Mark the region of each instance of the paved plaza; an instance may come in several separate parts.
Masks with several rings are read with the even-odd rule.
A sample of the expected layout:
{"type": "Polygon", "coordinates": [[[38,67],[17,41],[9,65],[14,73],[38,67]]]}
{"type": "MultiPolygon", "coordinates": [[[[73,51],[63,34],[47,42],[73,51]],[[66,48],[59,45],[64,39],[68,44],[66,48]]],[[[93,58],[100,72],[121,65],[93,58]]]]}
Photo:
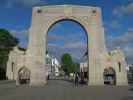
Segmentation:
{"type": "Polygon", "coordinates": [[[48,85],[44,87],[36,87],[20,86],[16,86],[14,81],[6,81],[0,82],[0,100],[133,100],[133,88],[131,87],[125,87],[107,86],[84,86],[74,87],[72,83],[67,81],[59,80],[50,80],[49,82],[48,80],[48,85]]]}

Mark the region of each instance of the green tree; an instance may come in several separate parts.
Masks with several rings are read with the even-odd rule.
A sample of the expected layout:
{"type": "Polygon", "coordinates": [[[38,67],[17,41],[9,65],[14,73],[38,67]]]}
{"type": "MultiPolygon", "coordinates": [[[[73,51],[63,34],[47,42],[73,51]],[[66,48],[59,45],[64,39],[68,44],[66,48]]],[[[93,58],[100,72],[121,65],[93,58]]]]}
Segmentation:
{"type": "Polygon", "coordinates": [[[9,53],[13,48],[15,46],[18,44],[18,39],[17,39],[10,34],[9,31],[8,31],[5,29],[0,29],[0,74],[2,77],[3,78],[0,77],[0,79],[4,79],[5,77],[6,76],[2,74],[4,73],[5,75],[6,69],[6,65],[8,58],[9,53]]]}
{"type": "Polygon", "coordinates": [[[68,73],[78,72],[79,70],[79,64],[73,62],[71,55],[68,53],[66,53],[62,55],[61,60],[62,67],[64,71],[68,76],[70,74],[68,73]]]}
{"type": "Polygon", "coordinates": [[[79,63],[74,63],[74,72],[79,72],[80,67],[79,63]]]}
{"type": "Polygon", "coordinates": [[[68,74],[71,72],[71,69],[73,65],[73,63],[71,55],[67,53],[66,53],[62,55],[61,60],[62,67],[65,73],[68,74]]]}

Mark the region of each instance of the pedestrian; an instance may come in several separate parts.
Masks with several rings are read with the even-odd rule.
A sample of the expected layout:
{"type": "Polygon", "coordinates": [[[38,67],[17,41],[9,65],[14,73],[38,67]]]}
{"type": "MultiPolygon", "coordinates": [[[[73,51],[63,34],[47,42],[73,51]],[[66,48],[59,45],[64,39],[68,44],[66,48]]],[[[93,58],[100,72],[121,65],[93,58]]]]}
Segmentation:
{"type": "Polygon", "coordinates": [[[78,87],[79,77],[77,72],[75,75],[75,87],[78,87]]]}

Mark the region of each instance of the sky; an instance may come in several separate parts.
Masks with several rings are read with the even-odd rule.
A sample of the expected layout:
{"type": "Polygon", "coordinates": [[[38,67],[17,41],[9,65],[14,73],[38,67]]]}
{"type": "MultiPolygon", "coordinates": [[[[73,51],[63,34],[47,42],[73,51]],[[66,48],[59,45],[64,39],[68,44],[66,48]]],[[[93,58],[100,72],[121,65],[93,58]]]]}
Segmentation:
{"type": "Polygon", "coordinates": [[[84,61],[85,59],[84,55],[87,50],[87,34],[85,30],[79,23],[73,21],[67,20],[63,20],[65,21],[61,21],[57,23],[53,26],[52,27],[48,32],[48,43],[47,47],[50,54],[53,55],[54,55],[59,58],[59,57],[63,55],[61,54],[67,53],[71,54],[72,58],[73,56],[74,61],[84,61]]]}
{"type": "MultiPolygon", "coordinates": [[[[18,44],[22,47],[27,47],[28,41],[28,30],[30,26],[31,22],[32,7],[36,5],[56,5],[67,4],[80,5],[93,6],[97,6],[102,8],[102,16],[105,32],[106,46],[108,50],[111,50],[117,47],[119,47],[124,51],[129,63],[133,63],[133,18],[133,0],[0,0],[0,28],[4,28],[9,30],[12,34],[20,40],[20,44],[18,44]]],[[[59,55],[64,52],[68,52],[72,53],[73,58],[79,60],[82,56],[85,51],[86,47],[86,43],[87,39],[85,37],[85,33],[81,26],[74,22],[68,21],[63,21],[65,22],[60,22],[53,26],[50,30],[48,34],[48,47],[51,53],[56,56],[59,55]],[[64,34],[67,34],[68,39],[64,38],[67,36],[64,34]],[[75,38],[72,37],[77,37],[75,38]],[[71,44],[73,43],[74,45],[71,44]]]]}

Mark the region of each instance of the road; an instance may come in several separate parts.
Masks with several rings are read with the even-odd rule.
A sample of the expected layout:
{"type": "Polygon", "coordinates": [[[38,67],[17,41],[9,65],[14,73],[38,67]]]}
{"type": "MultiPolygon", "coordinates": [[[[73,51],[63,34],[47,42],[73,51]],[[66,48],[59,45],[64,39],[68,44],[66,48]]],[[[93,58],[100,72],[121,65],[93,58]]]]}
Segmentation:
{"type": "Polygon", "coordinates": [[[37,87],[19,86],[17,87],[13,81],[5,82],[0,82],[0,100],[133,100],[133,88],[131,87],[126,87],[108,86],[84,86],[74,87],[73,84],[67,81],[59,80],[52,80],[48,81],[48,83],[49,84],[43,87],[37,87]]]}

